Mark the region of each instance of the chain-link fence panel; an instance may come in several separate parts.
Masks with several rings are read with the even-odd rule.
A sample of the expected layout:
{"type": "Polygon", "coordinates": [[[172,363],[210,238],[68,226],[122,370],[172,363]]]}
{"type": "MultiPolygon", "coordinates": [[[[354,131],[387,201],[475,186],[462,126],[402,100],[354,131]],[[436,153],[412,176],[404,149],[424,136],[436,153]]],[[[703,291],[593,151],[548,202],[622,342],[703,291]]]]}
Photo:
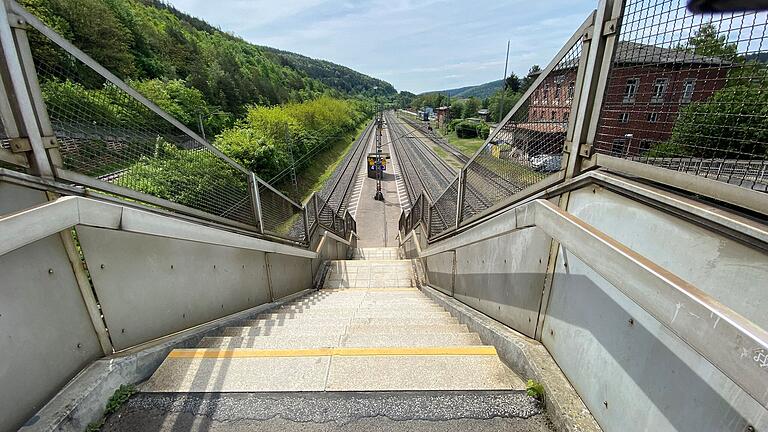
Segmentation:
{"type": "Polygon", "coordinates": [[[270,234],[280,237],[300,242],[306,241],[306,236],[304,216],[304,209],[288,200],[283,195],[259,180],[258,188],[264,232],[270,234]]]}
{"type": "Polygon", "coordinates": [[[254,230],[257,225],[249,183],[249,173],[227,161],[208,143],[173,124],[167,115],[161,115],[128,91],[132,89],[115,77],[110,78],[76,56],[83,53],[64,48],[33,28],[29,28],[29,39],[42,94],[63,162],[63,170],[57,170],[58,177],[75,182],[89,179],[85,186],[161,206],[166,202],[177,204],[171,210],[187,213],[225,223],[234,222],[239,226],[254,230]]]}
{"type": "MultiPolygon", "coordinates": [[[[505,120],[497,126],[484,146],[465,167],[465,186],[461,218],[462,222],[525,188],[533,185],[562,169],[563,151],[574,99],[577,89],[577,75],[582,49],[582,40],[577,40],[554,67],[505,120]]],[[[538,78],[538,71],[529,78],[538,78]]]]}
{"type": "Polygon", "coordinates": [[[433,238],[443,233],[456,227],[456,222],[459,187],[459,178],[456,178],[443,193],[434,203],[431,208],[429,232],[429,238],[433,238]]]}
{"type": "Polygon", "coordinates": [[[304,207],[306,213],[308,230],[308,235],[315,231],[314,230],[316,226],[317,222],[316,215],[316,203],[313,195],[307,202],[304,207]]]}
{"type": "Polygon", "coordinates": [[[596,138],[596,152],[714,179],[760,191],[768,191],[768,65],[767,21],[765,12],[745,12],[695,16],[688,11],[684,0],[627,0],[624,5],[623,18],[609,75],[596,138]]]}

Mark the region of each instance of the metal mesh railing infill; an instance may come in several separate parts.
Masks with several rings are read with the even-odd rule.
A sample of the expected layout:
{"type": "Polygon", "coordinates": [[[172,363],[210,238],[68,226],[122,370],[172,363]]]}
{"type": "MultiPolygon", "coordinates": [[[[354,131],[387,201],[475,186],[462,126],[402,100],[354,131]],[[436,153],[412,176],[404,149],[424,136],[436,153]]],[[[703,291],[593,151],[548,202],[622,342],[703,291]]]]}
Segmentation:
{"type": "Polygon", "coordinates": [[[765,12],[748,12],[696,15],[689,12],[684,0],[627,0],[624,5],[623,18],[609,75],[596,137],[596,151],[603,154],[701,176],[764,192],[768,190],[768,23],[765,12]]]}
{"type": "MultiPolygon", "coordinates": [[[[573,102],[577,89],[577,75],[582,49],[582,41],[578,39],[552,69],[506,119],[497,126],[484,146],[464,168],[465,192],[461,217],[463,221],[502,201],[517,192],[538,182],[562,169],[563,151],[573,102]]],[[[537,78],[538,73],[530,77],[537,78]]]]}
{"type": "Polygon", "coordinates": [[[455,228],[456,222],[459,188],[459,178],[456,178],[430,208],[431,215],[429,223],[429,237],[431,238],[439,235],[451,229],[455,228]]]}
{"type": "Polygon", "coordinates": [[[226,223],[232,223],[254,231],[258,226],[249,187],[249,172],[227,160],[210,144],[173,123],[169,115],[164,116],[130,93],[132,89],[91,60],[83,61],[82,52],[50,39],[37,29],[43,24],[32,22],[33,27],[28,30],[30,44],[42,95],[63,163],[63,169],[56,170],[58,177],[75,182],[87,181],[86,186],[163,207],[165,203],[176,204],[170,209],[226,223]]]}
{"type": "Polygon", "coordinates": [[[258,190],[261,208],[261,213],[264,232],[272,235],[297,241],[305,241],[307,237],[304,218],[304,209],[298,205],[288,200],[280,193],[259,179],[258,190]]]}

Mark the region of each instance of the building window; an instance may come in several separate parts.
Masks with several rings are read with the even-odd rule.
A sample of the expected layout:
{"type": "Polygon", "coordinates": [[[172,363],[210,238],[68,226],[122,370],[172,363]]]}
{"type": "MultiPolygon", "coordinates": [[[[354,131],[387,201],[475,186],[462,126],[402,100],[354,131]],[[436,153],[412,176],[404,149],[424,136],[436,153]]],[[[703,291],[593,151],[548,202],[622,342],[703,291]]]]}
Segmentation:
{"type": "Polygon", "coordinates": [[[558,101],[560,100],[561,94],[561,83],[558,82],[555,87],[555,100],[558,101]]]}
{"type": "Polygon", "coordinates": [[[575,82],[573,81],[571,81],[568,86],[568,91],[567,96],[568,94],[568,100],[572,100],[574,96],[575,88],[575,82]]]}
{"type": "Polygon", "coordinates": [[[659,103],[663,102],[664,95],[666,91],[668,83],[668,79],[664,78],[660,78],[655,80],[653,90],[653,95],[651,99],[651,103],[659,103]]]}
{"type": "Polygon", "coordinates": [[[658,113],[656,112],[650,112],[648,115],[648,121],[651,123],[656,123],[658,120],[658,113]]]}
{"type": "Polygon", "coordinates": [[[628,123],[630,114],[628,112],[624,112],[620,114],[619,118],[619,122],[622,123],[628,123]]]}
{"type": "Polygon", "coordinates": [[[691,102],[692,98],[695,88],[695,79],[689,78],[684,81],[683,85],[683,89],[682,93],[681,102],[686,103],[691,102]]]}
{"type": "Polygon", "coordinates": [[[569,111],[565,111],[563,114],[563,122],[566,122],[566,124],[569,120],[569,111]]]}
{"type": "Polygon", "coordinates": [[[640,155],[644,155],[649,151],[651,147],[652,141],[648,140],[641,140],[639,146],[638,150],[640,155]]]}
{"type": "Polygon", "coordinates": [[[551,119],[552,121],[556,121],[557,119],[557,115],[556,111],[551,111],[551,119]]]}
{"type": "Polygon", "coordinates": [[[611,153],[612,156],[620,157],[624,155],[626,147],[626,140],[624,139],[615,139],[612,144],[611,153]]]}
{"type": "Polygon", "coordinates": [[[625,88],[624,96],[623,101],[625,103],[631,103],[635,101],[635,96],[636,96],[639,84],[639,78],[632,78],[627,80],[625,88]]]}
{"type": "Polygon", "coordinates": [[[544,104],[547,104],[547,102],[549,98],[549,83],[545,83],[543,89],[543,96],[544,104]]]}

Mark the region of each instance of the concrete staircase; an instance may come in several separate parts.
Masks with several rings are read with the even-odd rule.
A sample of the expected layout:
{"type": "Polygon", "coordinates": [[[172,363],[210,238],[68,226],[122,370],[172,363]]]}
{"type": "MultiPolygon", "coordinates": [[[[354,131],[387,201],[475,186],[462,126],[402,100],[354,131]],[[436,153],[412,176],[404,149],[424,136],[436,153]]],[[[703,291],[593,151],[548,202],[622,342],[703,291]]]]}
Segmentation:
{"type": "Polygon", "coordinates": [[[355,250],[356,260],[332,261],[321,290],[222,331],[220,336],[204,338],[196,349],[174,349],[141,390],[145,392],[245,392],[443,390],[520,390],[524,388],[522,380],[501,362],[492,346],[483,346],[478,336],[415,288],[410,261],[391,259],[397,256],[397,248],[370,248],[355,250]]]}

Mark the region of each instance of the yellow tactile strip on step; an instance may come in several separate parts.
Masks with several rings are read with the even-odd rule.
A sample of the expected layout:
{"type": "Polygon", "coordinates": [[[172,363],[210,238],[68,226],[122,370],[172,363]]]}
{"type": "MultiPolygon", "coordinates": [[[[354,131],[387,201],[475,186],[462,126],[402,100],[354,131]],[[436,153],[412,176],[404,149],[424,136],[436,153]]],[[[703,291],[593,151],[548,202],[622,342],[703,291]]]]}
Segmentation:
{"type": "Polygon", "coordinates": [[[303,349],[250,349],[246,348],[236,349],[208,349],[204,348],[190,349],[173,349],[167,358],[245,358],[268,357],[313,357],[336,356],[357,356],[361,357],[378,356],[496,356],[497,352],[493,346],[454,346],[450,347],[392,347],[356,348],[325,348],[303,349]]]}

